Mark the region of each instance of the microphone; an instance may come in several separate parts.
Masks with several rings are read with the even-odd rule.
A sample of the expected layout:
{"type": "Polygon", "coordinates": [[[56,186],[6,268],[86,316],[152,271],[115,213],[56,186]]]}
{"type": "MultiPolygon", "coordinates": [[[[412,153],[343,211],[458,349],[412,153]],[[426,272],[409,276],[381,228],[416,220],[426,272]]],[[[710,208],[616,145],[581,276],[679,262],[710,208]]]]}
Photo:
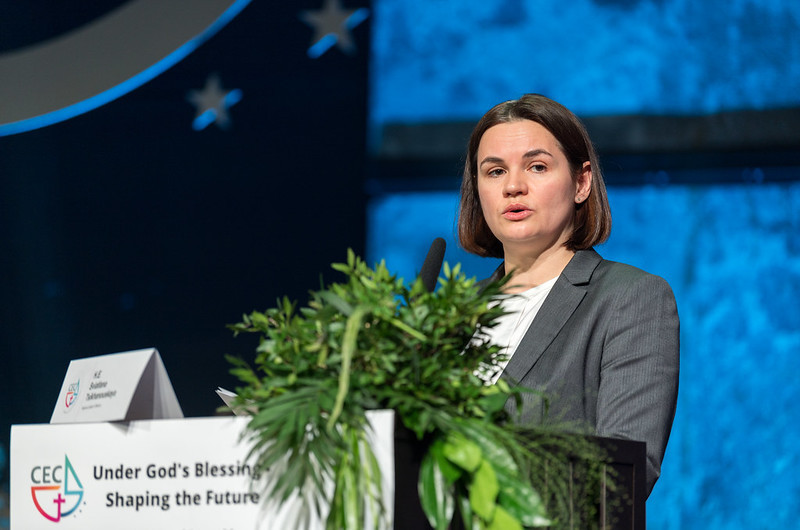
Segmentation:
{"type": "Polygon", "coordinates": [[[434,291],[444,258],[446,244],[444,239],[440,237],[433,241],[420,271],[418,277],[422,279],[423,284],[428,292],[431,293],[434,291]]]}

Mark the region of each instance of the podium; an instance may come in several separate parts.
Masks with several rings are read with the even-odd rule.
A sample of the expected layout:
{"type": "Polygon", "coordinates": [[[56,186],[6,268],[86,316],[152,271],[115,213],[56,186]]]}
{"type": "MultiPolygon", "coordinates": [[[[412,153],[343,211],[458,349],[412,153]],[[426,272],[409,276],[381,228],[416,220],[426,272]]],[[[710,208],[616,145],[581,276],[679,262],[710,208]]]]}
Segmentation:
{"type": "MultiPolygon", "coordinates": [[[[15,425],[11,432],[11,530],[52,529],[54,523],[65,529],[127,528],[244,529],[291,528],[297,504],[265,507],[258,492],[249,488],[252,471],[246,460],[248,448],[239,440],[248,418],[231,417],[51,425],[15,425]]],[[[419,466],[425,450],[407,431],[395,430],[393,411],[373,411],[367,414],[373,429],[371,443],[383,475],[384,503],[393,518],[393,528],[402,530],[430,528],[420,507],[416,485],[419,466]]],[[[645,525],[645,443],[595,438],[610,456],[609,477],[613,474],[614,489],[601,484],[596,495],[600,520],[588,522],[577,509],[571,516],[572,528],[643,529],[645,525]]],[[[576,493],[582,487],[577,466],[573,483],[576,493]]],[[[322,521],[312,519],[305,528],[325,528],[322,521]]],[[[547,484],[535,485],[546,499],[547,484]]]]}
{"type": "Polygon", "coordinates": [[[614,489],[609,489],[606,482],[599,491],[599,529],[644,530],[646,526],[646,500],[648,495],[646,477],[646,446],[644,442],[595,437],[592,439],[605,451],[609,458],[605,475],[613,480],[614,489]]]}

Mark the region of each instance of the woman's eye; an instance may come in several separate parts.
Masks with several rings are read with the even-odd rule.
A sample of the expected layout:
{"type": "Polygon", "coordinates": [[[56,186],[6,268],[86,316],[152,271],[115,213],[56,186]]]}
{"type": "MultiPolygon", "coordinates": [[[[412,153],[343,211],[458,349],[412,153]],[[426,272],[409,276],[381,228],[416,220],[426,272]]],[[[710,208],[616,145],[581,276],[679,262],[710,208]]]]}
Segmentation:
{"type": "Polygon", "coordinates": [[[530,169],[534,172],[543,172],[547,169],[545,165],[543,164],[533,164],[530,169]]]}
{"type": "Polygon", "coordinates": [[[498,177],[496,176],[501,176],[504,172],[505,171],[501,168],[494,168],[496,169],[491,169],[488,173],[489,176],[498,177]]]}

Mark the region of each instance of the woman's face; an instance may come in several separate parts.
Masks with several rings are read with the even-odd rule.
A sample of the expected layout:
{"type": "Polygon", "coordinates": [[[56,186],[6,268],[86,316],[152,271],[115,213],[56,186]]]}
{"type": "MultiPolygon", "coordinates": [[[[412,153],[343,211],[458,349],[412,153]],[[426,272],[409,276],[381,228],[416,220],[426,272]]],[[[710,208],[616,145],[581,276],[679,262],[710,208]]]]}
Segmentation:
{"type": "Polygon", "coordinates": [[[591,180],[591,166],[587,161],[576,179],[574,179],[568,162],[558,142],[552,134],[540,124],[529,120],[519,120],[493,126],[483,134],[477,153],[477,182],[480,201],[484,217],[493,234],[500,240],[506,253],[512,250],[540,253],[549,248],[559,248],[567,241],[572,233],[575,205],[588,196],[591,180]]]}

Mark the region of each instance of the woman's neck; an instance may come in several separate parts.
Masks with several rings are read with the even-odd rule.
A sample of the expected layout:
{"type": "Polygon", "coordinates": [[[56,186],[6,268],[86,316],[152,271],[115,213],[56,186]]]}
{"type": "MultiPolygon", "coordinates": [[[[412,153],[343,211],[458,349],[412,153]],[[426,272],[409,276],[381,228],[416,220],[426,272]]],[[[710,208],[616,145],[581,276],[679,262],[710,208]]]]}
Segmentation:
{"type": "Polygon", "coordinates": [[[575,253],[562,246],[555,248],[551,248],[541,253],[535,253],[514,252],[506,249],[504,253],[505,264],[505,274],[512,273],[512,277],[506,286],[505,293],[519,293],[539,285],[560,275],[575,253]]]}

